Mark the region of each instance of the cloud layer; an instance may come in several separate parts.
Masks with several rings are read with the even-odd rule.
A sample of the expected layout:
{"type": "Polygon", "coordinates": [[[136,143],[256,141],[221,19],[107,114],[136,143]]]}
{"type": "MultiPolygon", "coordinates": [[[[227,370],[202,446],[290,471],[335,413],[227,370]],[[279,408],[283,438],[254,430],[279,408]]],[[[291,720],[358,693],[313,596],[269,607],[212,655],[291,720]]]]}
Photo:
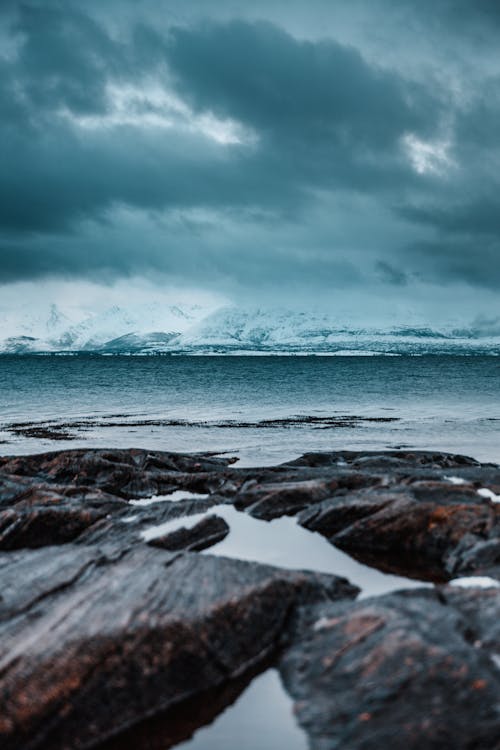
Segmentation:
{"type": "Polygon", "coordinates": [[[139,276],[251,296],[281,294],[287,289],[304,300],[327,296],[330,289],[399,289],[409,299],[424,285],[463,285],[495,291],[500,280],[499,171],[500,66],[496,52],[496,32],[500,19],[499,3],[438,0],[395,4],[386,0],[311,3],[259,1],[242,11],[240,3],[113,0],[109,3],[5,0],[0,11],[0,284],[50,277],[113,280],[139,276]]]}

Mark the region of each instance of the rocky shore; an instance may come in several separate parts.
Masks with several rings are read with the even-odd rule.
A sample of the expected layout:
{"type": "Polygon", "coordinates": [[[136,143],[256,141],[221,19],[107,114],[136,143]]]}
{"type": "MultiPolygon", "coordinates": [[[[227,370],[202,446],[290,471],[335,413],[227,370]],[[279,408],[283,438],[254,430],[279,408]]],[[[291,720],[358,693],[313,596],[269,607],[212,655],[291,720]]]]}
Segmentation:
{"type": "Polygon", "coordinates": [[[229,458],[206,454],[185,455],[143,450],[74,450],[39,455],[0,458],[0,747],[4,750],[63,750],[90,748],[171,748],[228,706],[256,674],[274,665],[294,703],[294,712],[313,750],[449,749],[500,749],[500,467],[449,454],[400,451],[381,453],[342,452],[309,454],[281,466],[251,469],[236,467],[229,458]],[[216,511],[226,505],[263,523],[289,515],[305,530],[318,533],[362,564],[434,585],[369,597],[343,577],[309,570],[292,570],[211,554],[210,548],[231,534],[231,526],[216,511]],[[449,584],[457,578],[470,578],[468,588],[449,584]]]}

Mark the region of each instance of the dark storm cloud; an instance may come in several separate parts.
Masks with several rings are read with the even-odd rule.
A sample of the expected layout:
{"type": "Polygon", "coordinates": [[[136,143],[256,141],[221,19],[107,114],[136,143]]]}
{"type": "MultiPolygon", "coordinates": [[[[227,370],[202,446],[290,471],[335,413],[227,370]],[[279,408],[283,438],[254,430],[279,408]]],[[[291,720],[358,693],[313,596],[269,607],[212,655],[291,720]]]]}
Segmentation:
{"type": "Polygon", "coordinates": [[[458,281],[493,290],[498,290],[500,279],[499,247],[498,238],[479,238],[475,237],[451,238],[444,236],[438,239],[415,243],[407,247],[409,259],[412,255],[417,261],[420,269],[419,276],[426,281],[432,281],[436,279],[443,285],[452,284],[458,281]]]}
{"type": "Polygon", "coordinates": [[[211,108],[222,115],[233,117],[252,124],[261,132],[275,134],[277,138],[322,143],[337,143],[346,148],[361,149],[365,147],[384,150],[392,147],[405,130],[430,131],[436,122],[436,107],[431,94],[391,73],[382,71],[368,65],[357,50],[329,41],[310,42],[297,40],[272,24],[235,21],[224,25],[207,25],[193,29],[173,28],[167,54],[170,66],[177,75],[182,91],[189,94],[192,102],[201,110],[211,108]]]}
{"type": "MultiPolygon", "coordinates": [[[[344,35],[339,43],[332,23],[320,37],[300,38],[296,31],[305,12],[302,3],[257,2],[252,12],[271,21],[242,17],[238,3],[133,2],[117,0],[108,3],[6,0],[0,9],[0,39],[6,42],[0,65],[0,281],[54,274],[89,275],[105,271],[110,275],[162,271],[200,278],[229,276],[258,286],[259,278],[322,285],[334,283],[365,283],[367,274],[354,272],[365,257],[375,282],[408,287],[418,274],[435,279],[465,279],[480,286],[493,283],[488,268],[498,255],[500,232],[497,209],[499,148],[497,129],[500,113],[496,71],[485,66],[480,85],[462,80],[463,98],[439,83],[428,63],[424,71],[403,57],[400,66],[345,41],[364,7],[367,19],[378,18],[382,38],[386,20],[399,45],[417,55],[423,29],[450,46],[446,23],[459,40],[469,38],[471,27],[487,30],[500,16],[497,3],[434,0],[395,6],[384,1],[343,3],[312,2],[309,14],[342,12],[344,35]],[[152,80],[191,108],[168,127],[147,123],[147,115],[161,115],[161,105],[146,99],[124,104],[129,120],[114,121],[110,87],[145,89],[152,80]],[[449,130],[450,158],[457,168],[415,169],[420,154],[410,152],[404,137],[413,133],[415,148],[441,140],[449,130]],[[199,125],[206,118],[216,118],[214,127],[235,127],[241,142],[220,143],[199,125]],[[122,207],[142,213],[143,235],[135,245],[128,238],[127,216],[122,207]],[[401,8],[415,19],[417,31],[413,36],[401,8]],[[345,212],[345,201],[367,213],[345,212]],[[201,215],[210,214],[208,230],[201,215]]],[[[454,46],[465,67],[476,43],[454,46]]]]}
{"type": "Polygon", "coordinates": [[[428,207],[407,206],[401,209],[402,215],[417,223],[429,225],[445,235],[451,236],[458,235],[468,235],[483,242],[485,237],[500,239],[500,200],[491,196],[486,196],[481,199],[475,200],[467,204],[443,207],[436,206],[428,207]]]}

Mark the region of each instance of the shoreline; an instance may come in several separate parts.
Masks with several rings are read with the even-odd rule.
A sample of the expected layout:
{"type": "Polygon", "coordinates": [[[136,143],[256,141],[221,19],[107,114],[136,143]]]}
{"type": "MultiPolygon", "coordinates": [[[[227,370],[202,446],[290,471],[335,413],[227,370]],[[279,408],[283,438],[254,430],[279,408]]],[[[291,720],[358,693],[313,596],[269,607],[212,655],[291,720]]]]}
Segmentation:
{"type": "Polygon", "coordinates": [[[272,667],[278,670],[299,722],[313,748],[322,736],[334,746],[341,738],[350,748],[409,747],[433,747],[437,737],[445,746],[465,747],[477,741],[493,747],[500,729],[495,696],[500,686],[500,467],[458,455],[420,451],[313,452],[278,466],[240,467],[229,458],[208,453],[180,454],[138,449],[78,449],[0,458],[0,563],[3,585],[0,613],[2,651],[0,739],[5,750],[122,746],[173,747],[220,713],[252,678],[272,667]]]}

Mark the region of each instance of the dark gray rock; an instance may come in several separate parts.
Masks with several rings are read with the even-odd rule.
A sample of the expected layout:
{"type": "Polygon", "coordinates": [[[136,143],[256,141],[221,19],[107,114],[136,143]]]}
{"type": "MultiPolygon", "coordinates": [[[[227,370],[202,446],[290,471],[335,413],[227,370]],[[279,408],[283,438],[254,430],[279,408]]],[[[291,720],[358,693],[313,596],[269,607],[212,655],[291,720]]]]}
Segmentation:
{"type": "Polygon", "coordinates": [[[290,571],[185,551],[202,549],[223,537],[229,529],[221,518],[206,515],[201,522],[146,545],[142,533],[149,527],[203,513],[224,502],[263,521],[294,514],[305,528],[318,532],[359,560],[383,570],[441,582],[460,575],[480,573],[500,577],[500,505],[477,494],[481,486],[500,494],[500,469],[456,455],[409,451],[313,454],[280,466],[257,469],[230,467],[230,459],[135,450],[79,450],[33,456],[0,458],[0,572],[0,745],[3,750],[65,750],[96,747],[149,747],[149,722],[166,720],[159,747],[170,747],[226,706],[254,674],[281,659],[281,672],[314,749],[459,748],[499,748],[499,590],[462,590],[447,586],[351,603],[357,590],[342,578],[290,571]],[[145,505],[129,502],[179,489],[207,495],[145,505]]]}
{"type": "Polygon", "coordinates": [[[149,546],[157,547],[171,551],[183,550],[190,551],[201,551],[210,547],[221,541],[226,537],[230,530],[229,526],[225,520],[215,515],[207,516],[191,527],[182,527],[164,535],[155,538],[148,542],[149,546]]]}
{"type": "Polygon", "coordinates": [[[466,591],[446,589],[441,592],[428,591],[393,594],[346,605],[318,606],[315,621],[296,626],[296,640],[281,659],[281,672],[286,688],[295,700],[295,715],[309,736],[311,750],[381,750],[464,750],[500,747],[500,671],[491,657],[499,646],[497,623],[500,617],[500,591],[496,589],[466,591]]]}
{"type": "Polygon", "coordinates": [[[68,545],[0,555],[3,590],[0,613],[0,742],[2,750],[79,748],[96,746],[106,738],[124,731],[143,719],[211,689],[217,689],[253,669],[263,668],[285,643],[288,622],[295,609],[322,600],[354,596],[357,590],[344,580],[311,573],[289,572],[257,564],[193,554],[174,555],[145,545],[120,553],[97,547],[68,545]]]}

